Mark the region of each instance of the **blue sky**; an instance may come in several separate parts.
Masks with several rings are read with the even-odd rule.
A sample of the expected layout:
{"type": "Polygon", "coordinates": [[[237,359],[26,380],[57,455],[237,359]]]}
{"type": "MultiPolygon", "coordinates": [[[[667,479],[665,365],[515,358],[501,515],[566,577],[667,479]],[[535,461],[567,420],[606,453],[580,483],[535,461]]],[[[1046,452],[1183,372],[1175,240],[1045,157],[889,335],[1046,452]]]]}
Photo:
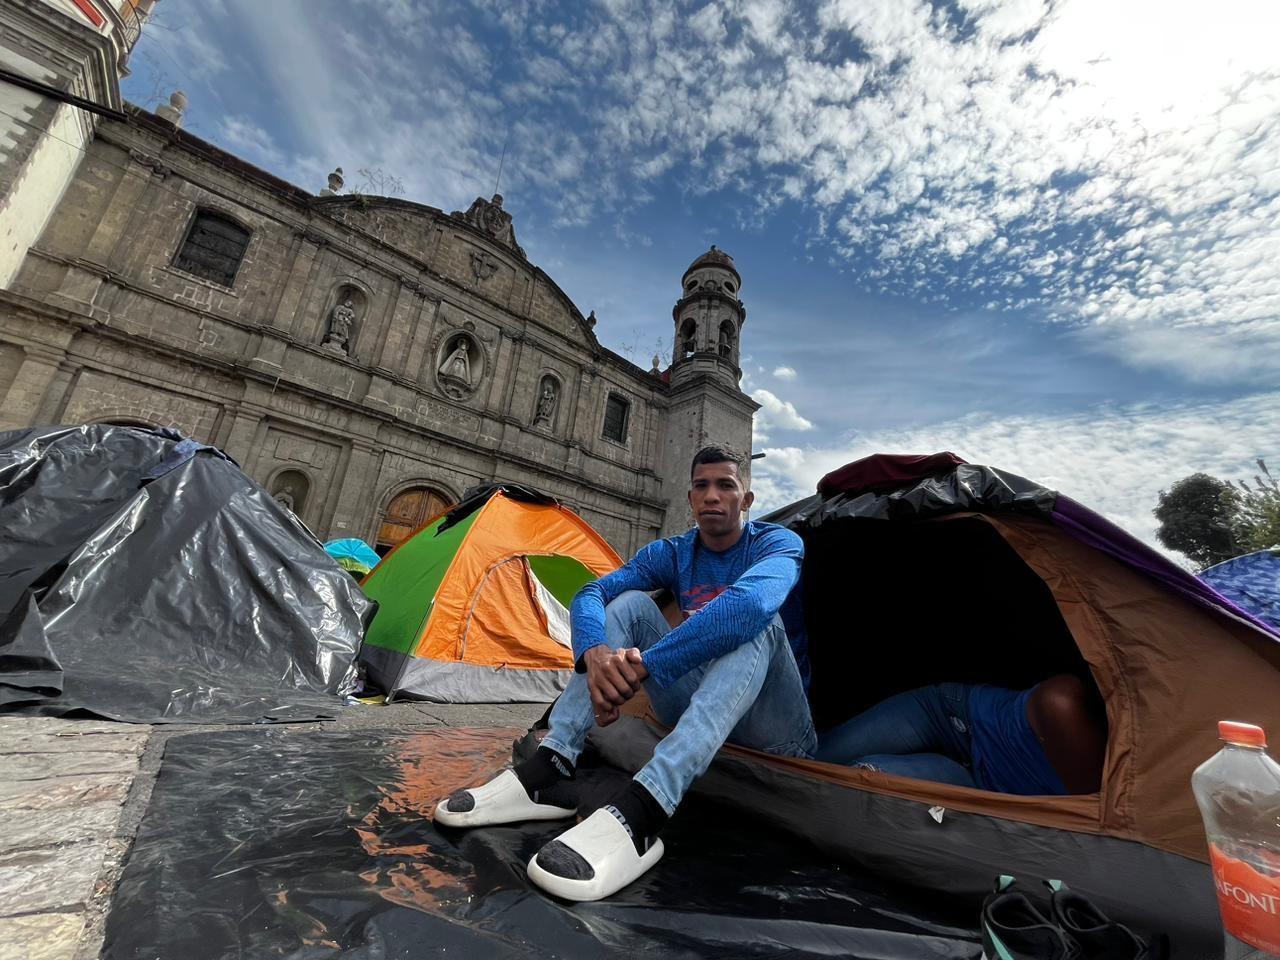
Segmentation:
{"type": "Polygon", "coordinates": [[[867,453],[951,451],[1055,485],[1151,541],[1156,492],[1194,470],[1250,479],[1256,456],[1279,458],[1280,265],[1280,66],[1273,49],[1280,13],[1271,2],[1206,5],[1182,2],[825,0],[793,5],[774,0],[587,0],[572,4],[510,0],[163,0],[132,62],[125,97],[148,107],[177,87],[188,93],[187,129],[305,188],[318,190],[336,165],[356,188],[362,167],[396,176],[406,197],[451,211],[493,192],[504,147],[500,188],[524,249],[585,312],[596,310],[600,340],[642,364],[671,347],[671,310],[684,267],[713,242],[733,255],[743,277],[745,389],[761,402],[754,484],[766,509],[808,493],[824,471],[867,453]]]}

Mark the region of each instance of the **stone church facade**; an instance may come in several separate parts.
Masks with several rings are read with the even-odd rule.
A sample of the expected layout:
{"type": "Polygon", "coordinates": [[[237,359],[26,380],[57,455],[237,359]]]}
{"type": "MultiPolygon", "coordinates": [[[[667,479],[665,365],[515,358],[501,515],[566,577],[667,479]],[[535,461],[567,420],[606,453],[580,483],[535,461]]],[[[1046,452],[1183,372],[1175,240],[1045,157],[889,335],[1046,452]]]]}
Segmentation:
{"type": "MultiPolygon", "coordinates": [[[[498,195],[452,213],[404,200],[339,194],[336,174],[320,196],[301,190],[181,130],[178,98],[156,115],[124,107],[95,115],[43,227],[22,253],[0,292],[0,431],[37,424],[103,422],[172,427],[225,450],[322,537],[361,537],[385,551],[473,484],[495,480],[525,482],[561,499],[585,517],[625,556],[653,537],[686,529],[687,461],[700,445],[716,440],[748,452],[756,404],[740,390],[739,349],[745,315],[733,260],[713,247],[686,270],[673,314],[675,349],[666,369],[643,370],[599,343],[593,324],[516,243],[515,223],[498,195]]],[[[34,160],[0,156],[0,183],[22,184],[34,160]]],[[[62,21],[56,30],[91,48],[96,38],[62,21]]],[[[0,199],[0,236],[12,200],[0,199]]],[[[30,13],[40,0],[16,0],[30,13]]]]}

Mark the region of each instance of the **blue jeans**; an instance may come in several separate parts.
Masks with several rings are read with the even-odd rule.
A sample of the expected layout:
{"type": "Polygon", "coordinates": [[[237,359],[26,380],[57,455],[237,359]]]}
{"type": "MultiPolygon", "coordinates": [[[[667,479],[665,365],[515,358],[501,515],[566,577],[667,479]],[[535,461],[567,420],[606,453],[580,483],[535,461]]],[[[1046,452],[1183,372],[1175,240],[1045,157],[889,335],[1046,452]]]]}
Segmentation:
{"type": "MultiPolygon", "coordinates": [[[[776,617],[766,629],[731,652],[695,668],[664,689],[651,679],[643,684],[658,718],[674,728],[660,741],[648,763],[634,776],[671,815],[693,781],[706,770],[720,746],[726,741],[781,756],[813,757],[817,739],[799,672],[781,620],[776,617]]],[[[605,640],[613,650],[636,647],[645,652],[672,629],[648,594],[629,590],[605,607],[605,640]]],[[[575,762],[595,721],[585,674],[575,674],[553,707],[543,745],[575,762]]]]}
{"type": "Polygon", "coordinates": [[[882,772],[966,787],[978,786],[969,768],[971,760],[971,727],[968,704],[968,684],[944,683],[895,695],[820,735],[816,759],[837,764],[861,766],[882,772]]]}

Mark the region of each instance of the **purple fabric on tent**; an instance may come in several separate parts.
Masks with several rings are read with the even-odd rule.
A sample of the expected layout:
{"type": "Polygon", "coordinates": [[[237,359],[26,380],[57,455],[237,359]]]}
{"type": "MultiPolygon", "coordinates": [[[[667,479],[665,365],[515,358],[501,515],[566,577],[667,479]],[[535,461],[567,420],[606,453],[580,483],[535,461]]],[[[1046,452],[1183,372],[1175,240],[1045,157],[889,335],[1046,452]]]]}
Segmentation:
{"type": "Polygon", "coordinates": [[[1078,540],[1115,558],[1135,569],[1156,579],[1179,594],[1203,607],[1223,613],[1248,623],[1274,639],[1280,639],[1280,631],[1241,608],[1214,590],[1210,586],[1163,555],[1114,524],[1070,498],[1059,494],[1050,519],[1078,540]]]}
{"type": "Polygon", "coordinates": [[[907,516],[921,518],[959,511],[994,512],[1013,510],[1048,518],[1078,540],[1151,577],[1195,604],[1247,623],[1274,639],[1280,639],[1280,629],[1250,613],[1162,554],[1078,502],[1027,479],[986,466],[969,464],[950,452],[927,456],[877,454],[855,461],[827,474],[820,482],[818,494],[769,513],[763,518],[795,530],[834,518],[907,516]]]}

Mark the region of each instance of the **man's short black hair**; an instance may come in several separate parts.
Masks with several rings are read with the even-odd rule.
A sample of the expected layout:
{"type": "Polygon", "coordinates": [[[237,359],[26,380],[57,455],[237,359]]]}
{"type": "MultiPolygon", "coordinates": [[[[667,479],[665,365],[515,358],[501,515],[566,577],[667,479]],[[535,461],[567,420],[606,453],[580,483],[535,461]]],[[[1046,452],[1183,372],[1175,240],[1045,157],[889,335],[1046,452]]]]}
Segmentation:
{"type": "Polygon", "coordinates": [[[739,477],[744,478],[746,463],[745,457],[722,444],[711,444],[702,448],[694,455],[691,465],[691,478],[698,465],[728,462],[735,463],[739,477]]]}

